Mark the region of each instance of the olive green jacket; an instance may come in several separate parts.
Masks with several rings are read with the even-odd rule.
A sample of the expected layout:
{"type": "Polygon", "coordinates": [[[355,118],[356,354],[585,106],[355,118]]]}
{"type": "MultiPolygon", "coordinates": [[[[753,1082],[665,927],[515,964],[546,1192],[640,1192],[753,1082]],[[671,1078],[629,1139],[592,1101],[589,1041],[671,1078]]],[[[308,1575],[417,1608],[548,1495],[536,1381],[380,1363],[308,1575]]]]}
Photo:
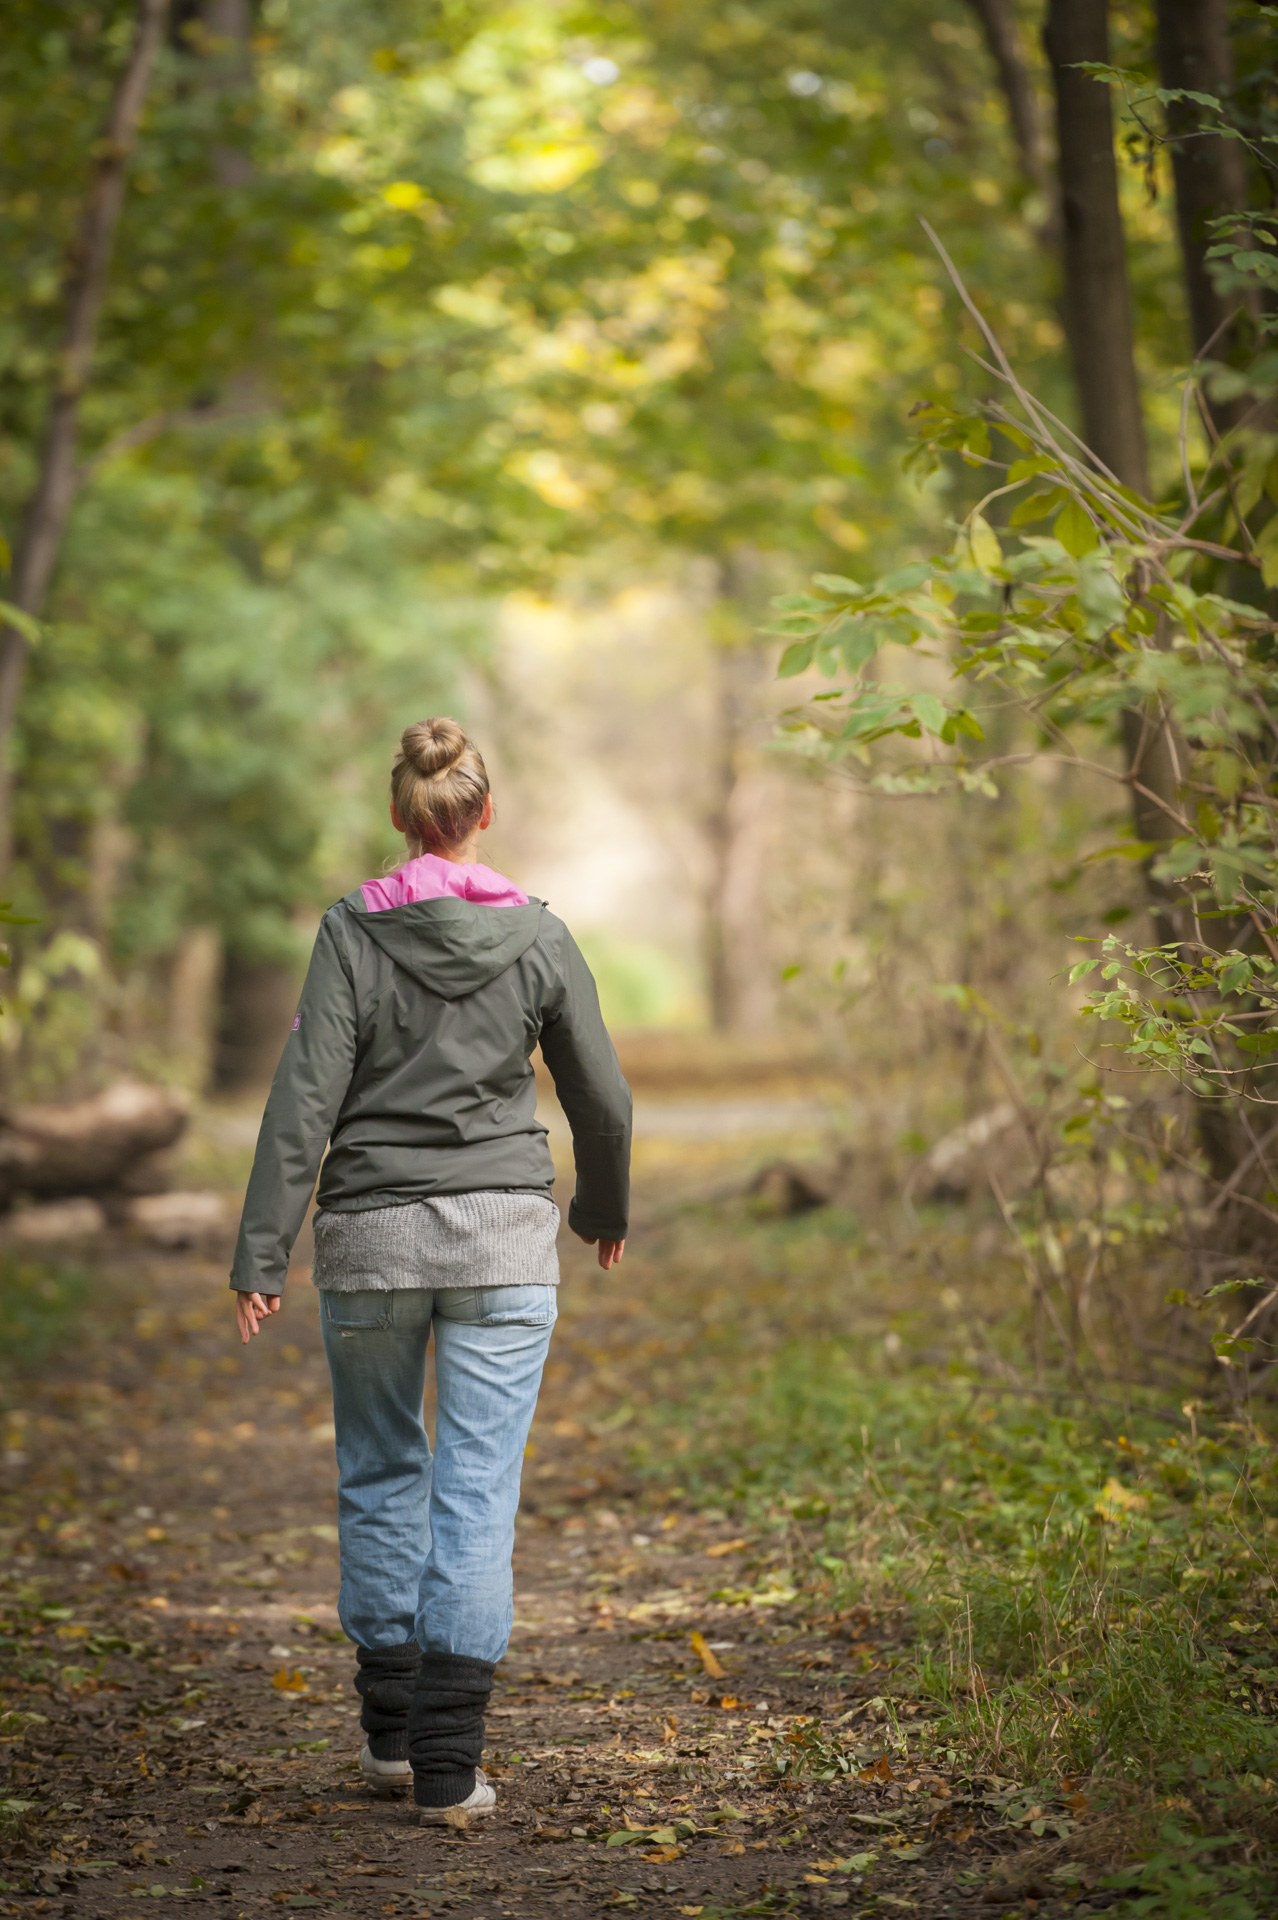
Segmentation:
{"type": "Polygon", "coordinates": [[[497,907],[445,896],[370,913],[357,891],[330,908],[322,920],[292,1031],[287,1039],[261,1124],[230,1280],[234,1289],[278,1293],[321,1166],[318,1202],[324,1211],[354,1211],[407,1203],[434,1195],[492,1189],[550,1191],[555,1177],[544,1126],[538,1121],[531,1054],[538,1043],[572,1132],[577,1180],[568,1225],[583,1237],[619,1241],[627,1233],[631,1099],[599,1008],[593,976],[565,925],[540,902],[497,907]]]}

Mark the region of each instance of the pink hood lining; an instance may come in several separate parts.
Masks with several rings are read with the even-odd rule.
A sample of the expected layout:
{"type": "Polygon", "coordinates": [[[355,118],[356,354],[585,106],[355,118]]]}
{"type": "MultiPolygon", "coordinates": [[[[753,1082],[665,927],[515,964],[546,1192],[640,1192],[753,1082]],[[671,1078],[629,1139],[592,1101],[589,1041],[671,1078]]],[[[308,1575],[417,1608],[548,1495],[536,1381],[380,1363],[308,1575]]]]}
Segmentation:
{"type": "Polygon", "coordinates": [[[362,883],[360,889],[367,911],[375,913],[423,900],[453,897],[492,907],[524,906],[529,903],[528,896],[508,879],[479,863],[458,864],[431,854],[426,854],[406,863],[387,876],[362,883]]]}

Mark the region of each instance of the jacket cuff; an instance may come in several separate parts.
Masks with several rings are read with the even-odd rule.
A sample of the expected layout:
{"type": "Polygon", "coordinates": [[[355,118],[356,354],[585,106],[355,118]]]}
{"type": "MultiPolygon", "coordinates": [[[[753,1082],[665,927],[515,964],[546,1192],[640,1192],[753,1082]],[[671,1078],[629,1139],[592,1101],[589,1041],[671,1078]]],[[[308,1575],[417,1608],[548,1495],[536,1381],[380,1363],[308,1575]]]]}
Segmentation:
{"type": "Polygon", "coordinates": [[[571,1231],[580,1237],[609,1241],[624,1241],[627,1237],[629,1221],[592,1214],[581,1208],[574,1196],[568,1211],[568,1224],[571,1231]]]}
{"type": "Polygon", "coordinates": [[[263,1295],[282,1295],[285,1289],[285,1277],[264,1280],[261,1276],[241,1276],[233,1270],[229,1279],[229,1290],[248,1293],[256,1292],[263,1295]]]}

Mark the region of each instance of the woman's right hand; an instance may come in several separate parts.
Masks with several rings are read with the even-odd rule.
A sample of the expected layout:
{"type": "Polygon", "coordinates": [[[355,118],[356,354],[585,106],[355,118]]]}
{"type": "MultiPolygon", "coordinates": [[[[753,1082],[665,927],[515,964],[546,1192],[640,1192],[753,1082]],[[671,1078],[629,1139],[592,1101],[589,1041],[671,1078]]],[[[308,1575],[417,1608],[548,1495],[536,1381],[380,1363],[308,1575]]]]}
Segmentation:
{"type": "Polygon", "coordinates": [[[264,1295],[259,1292],[236,1291],[236,1317],[242,1343],[247,1344],[259,1330],[259,1325],[281,1308],[281,1296],[277,1294],[264,1295]]]}
{"type": "Polygon", "coordinates": [[[621,1262],[626,1244],[625,1240],[600,1240],[582,1235],[583,1243],[589,1246],[598,1246],[598,1264],[605,1272],[621,1262]]]}

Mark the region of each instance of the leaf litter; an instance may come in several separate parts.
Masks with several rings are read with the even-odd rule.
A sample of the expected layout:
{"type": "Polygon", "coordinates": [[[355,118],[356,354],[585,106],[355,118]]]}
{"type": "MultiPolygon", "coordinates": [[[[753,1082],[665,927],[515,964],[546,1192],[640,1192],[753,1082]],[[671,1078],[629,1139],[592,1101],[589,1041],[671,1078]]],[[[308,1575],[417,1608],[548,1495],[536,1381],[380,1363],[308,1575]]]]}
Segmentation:
{"type": "MultiPolygon", "coordinates": [[[[407,1805],[363,1794],[351,1656],[334,1614],[335,1567],[332,1451],[310,1437],[326,1413],[326,1376],[307,1296],[291,1302],[290,1361],[265,1345],[231,1357],[222,1268],[191,1258],[130,1253],[133,1285],[144,1284],[155,1338],[122,1379],[108,1339],[66,1369],[23,1384],[21,1410],[41,1449],[2,1489],[0,1619],[5,1685],[0,1913],[61,1896],[81,1920],[122,1913],[121,1900],[214,1900],[363,1914],[586,1915],[613,1907],[722,1916],[836,1909],[976,1913],[990,1868],[1039,1842],[1060,1847],[1087,1811],[1078,1791],[969,1772],[882,1690],[901,1653],[899,1621],[861,1608],[834,1618],[767,1565],[752,1588],[718,1589],[706,1568],[750,1545],[707,1512],[644,1521],[660,1551],[637,1550],[617,1512],[640,1510],[623,1436],[591,1447],[592,1486],[583,1491],[579,1420],[593,1385],[586,1358],[544,1393],[517,1547],[515,1633],[494,1694],[486,1760],[502,1809],[493,1825],[416,1829],[407,1805]],[[175,1356],[211,1384],[194,1402],[175,1356]]],[[[1060,1878],[1037,1911],[1072,1913],[1078,1885],[1060,1878]]],[[[575,1330],[588,1353],[586,1313],[575,1330]]]]}

